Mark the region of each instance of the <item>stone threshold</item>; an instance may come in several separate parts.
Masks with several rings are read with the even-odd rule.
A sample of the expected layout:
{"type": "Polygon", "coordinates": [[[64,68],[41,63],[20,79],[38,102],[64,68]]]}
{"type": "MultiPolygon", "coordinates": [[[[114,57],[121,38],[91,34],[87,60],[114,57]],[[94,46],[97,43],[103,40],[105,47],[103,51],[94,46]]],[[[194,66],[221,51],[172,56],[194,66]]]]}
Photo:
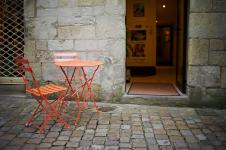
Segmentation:
{"type": "Polygon", "coordinates": [[[173,96],[159,96],[141,95],[132,95],[124,94],[119,102],[125,104],[125,103],[130,104],[147,105],[151,105],[168,106],[188,106],[188,97],[187,95],[173,96]]]}

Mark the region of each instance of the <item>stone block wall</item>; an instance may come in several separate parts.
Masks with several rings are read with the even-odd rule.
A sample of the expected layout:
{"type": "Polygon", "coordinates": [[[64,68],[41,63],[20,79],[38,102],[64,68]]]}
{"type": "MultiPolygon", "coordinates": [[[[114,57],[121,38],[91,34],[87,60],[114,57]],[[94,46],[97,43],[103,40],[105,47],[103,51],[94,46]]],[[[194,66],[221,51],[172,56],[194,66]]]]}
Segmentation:
{"type": "MultiPolygon", "coordinates": [[[[40,81],[52,81],[56,82],[57,76],[61,75],[61,71],[53,64],[52,53],[56,51],[78,51],[82,59],[96,59],[101,60],[105,63],[98,72],[94,81],[94,88],[97,99],[110,102],[121,98],[125,91],[125,67],[126,53],[125,46],[126,42],[125,15],[125,0],[24,0],[25,22],[25,56],[29,58],[37,76],[40,81]]],[[[226,0],[189,0],[188,17],[187,78],[187,94],[190,100],[193,104],[208,105],[216,104],[221,105],[226,103],[226,0]]]]}
{"type": "Polygon", "coordinates": [[[187,93],[191,102],[201,105],[217,105],[221,106],[226,104],[226,0],[190,0],[189,18],[188,31],[188,56],[187,79],[187,93]]]}
{"type": "MultiPolygon", "coordinates": [[[[94,85],[95,93],[99,100],[110,101],[116,98],[121,97],[124,92],[125,82],[125,62],[126,58],[125,41],[125,0],[24,0],[25,24],[25,56],[31,61],[31,65],[35,68],[36,77],[41,81],[52,81],[57,82],[58,77],[62,72],[54,65],[52,57],[53,52],[58,51],[75,51],[79,53],[82,59],[97,59],[102,61],[105,63],[98,72],[94,80],[94,85]]],[[[90,73],[90,69],[86,70],[90,73]]]]}

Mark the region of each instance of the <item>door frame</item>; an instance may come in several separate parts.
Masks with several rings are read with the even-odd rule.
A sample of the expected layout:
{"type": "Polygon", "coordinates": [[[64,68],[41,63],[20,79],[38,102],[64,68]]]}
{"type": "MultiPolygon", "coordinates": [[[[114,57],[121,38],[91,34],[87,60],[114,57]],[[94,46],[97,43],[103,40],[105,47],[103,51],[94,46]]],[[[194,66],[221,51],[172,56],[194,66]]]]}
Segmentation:
{"type": "MultiPolygon", "coordinates": [[[[182,76],[182,81],[181,83],[177,81],[178,77],[178,72],[179,74],[178,65],[178,59],[177,57],[176,60],[176,82],[177,86],[181,92],[186,94],[186,90],[187,76],[187,48],[188,50],[187,46],[188,32],[188,9],[187,11],[189,4],[189,0],[183,0],[184,5],[183,6],[183,37],[182,41],[183,47],[182,45],[183,49],[183,53],[182,58],[183,56],[182,69],[183,67],[182,76]]],[[[178,13],[177,12],[178,21],[179,19],[179,14],[180,12],[178,10],[180,9],[177,9],[178,13]]],[[[177,41],[177,48],[176,50],[178,54],[178,48],[179,50],[178,43],[177,41]]],[[[178,2],[181,0],[177,0],[178,2]]],[[[179,34],[179,32],[176,33],[179,34]]],[[[178,34],[177,37],[179,37],[178,34]]],[[[176,56],[178,57],[178,55],[176,56]]]]}
{"type": "MultiPolygon", "coordinates": [[[[184,25],[183,34],[183,41],[182,39],[183,45],[183,61],[182,67],[183,65],[182,74],[182,82],[181,84],[177,82],[178,73],[179,73],[177,69],[178,65],[178,54],[177,56],[178,48],[178,36],[177,34],[177,39],[176,56],[176,83],[178,87],[182,93],[186,94],[187,72],[187,48],[188,30],[188,9],[187,11],[189,4],[189,0],[184,0],[183,11],[184,11],[183,20],[184,25]]],[[[127,74],[127,70],[126,72],[127,66],[127,59],[126,57],[125,66],[125,74],[127,74]]],[[[125,9],[127,9],[127,1],[129,0],[125,0],[125,9]]],[[[178,12],[177,13],[177,17],[179,17],[178,12]]],[[[179,1],[181,0],[177,0],[177,4],[179,1]]],[[[127,27],[127,24],[125,24],[125,27],[127,27]]],[[[127,15],[126,13],[125,17],[125,19],[127,15]]],[[[127,40],[127,35],[126,37],[126,42],[127,40]]],[[[127,54],[127,49],[126,51],[126,56],[127,54]]],[[[125,87],[125,91],[126,93],[126,89],[125,87]]],[[[124,22],[127,23],[127,22],[128,21],[124,22]]],[[[126,76],[125,76],[126,78],[128,77],[126,76]]],[[[176,10],[178,11],[178,9],[176,10]]],[[[126,10],[125,12],[127,12],[126,10]]],[[[157,31],[157,28],[156,29],[157,31]]],[[[178,32],[177,33],[178,35],[178,32]]]]}

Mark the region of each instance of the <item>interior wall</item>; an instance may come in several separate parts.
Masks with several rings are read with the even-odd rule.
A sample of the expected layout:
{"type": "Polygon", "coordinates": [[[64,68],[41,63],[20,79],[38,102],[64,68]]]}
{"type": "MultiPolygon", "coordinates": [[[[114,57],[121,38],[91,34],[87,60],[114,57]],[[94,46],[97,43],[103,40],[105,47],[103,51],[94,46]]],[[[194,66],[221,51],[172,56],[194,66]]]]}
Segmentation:
{"type": "Polygon", "coordinates": [[[164,24],[168,25],[171,24],[176,25],[177,23],[177,0],[170,0],[160,1],[156,0],[157,4],[157,16],[158,24],[161,25],[166,25],[164,24]],[[163,5],[167,6],[164,9],[163,5]]]}
{"type": "Polygon", "coordinates": [[[177,0],[173,0],[159,1],[157,0],[157,13],[156,18],[158,27],[159,26],[165,26],[169,25],[172,26],[173,38],[173,48],[172,46],[173,52],[173,56],[172,54],[173,60],[173,66],[177,65],[176,64],[176,60],[177,38],[177,27],[178,29],[177,22],[177,14],[178,16],[177,7],[177,0]],[[162,6],[165,5],[165,8],[162,6]]]}

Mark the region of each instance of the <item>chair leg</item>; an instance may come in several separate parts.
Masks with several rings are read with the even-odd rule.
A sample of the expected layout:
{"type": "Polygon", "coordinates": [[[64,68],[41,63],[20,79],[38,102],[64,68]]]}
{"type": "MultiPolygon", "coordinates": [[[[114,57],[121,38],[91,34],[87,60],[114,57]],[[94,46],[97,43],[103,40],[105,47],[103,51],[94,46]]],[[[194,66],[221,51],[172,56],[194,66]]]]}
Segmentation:
{"type": "Polygon", "coordinates": [[[89,92],[86,92],[83,98],[82,105],[83,106],[80,106],[78,113],[74,122],[74,125],[77,125],[78,121],[79,121],[80,117],[82,111],[85,106],[86,100],[88,93],[89,92]]]}
{"type": "Polygon", "coordinates": [[[74,122],[74,125],[77,125],[81,115],[81,113],[83,109],[85,104],[85,99],[82,103],[82,106],[80,106],[78,113],[74,122]]]}
{"type": "Polygon", "coordinates": [[[66,128],[69,128],[70,127],[67,123],[63,117],[61,117],[61,114],[56,109],[60,102],[61,99],[63,103],[62,97],[63,98],[62,94],[61,94],[56,101],[56,103],[52,103],[52,105],[48,100],[46,96],[41,96],[41,99],[37,98],[34,94],[33,96],[39,104],[36,108],[33,114],[29,120],[28,121],[26,125],[30,125],[31,123],[34,119],[34,118],[38,113],[40,109],[41,106],[41,108],[46,114],[46,116],[43,123],[42,122],[41,127],[36,127],[39,128],[40,132],[42,132],[46,126],[46,125],[50,119],[55,120],[59,119],[60,120],[62,124],[66,126],[66,128]],[[44,102],[46,104],[43,104],[43,100],[44,102]]]}
{"type": "Polygon", "coordinates": [[[40,133],[44,133],[44,131],[47,125],[49,120],[50,120],[51,117],[46,113],[44,119],[44,120],[39,129],[40,133]]]}
{"type": "Polygon", "coordinates": [[[61,113],[62,109],[65,104],[65,95],[62,91],[62,95],[61,93],[59,97],[54,103],[55,104],[52,104],[54,108],[58,108],[59,110],[57,111],[61,113]]]}
{"type": "Polygon", "coordinates": [[[26,127],[31,126],[32,122],[33,122],[35,117],[38,113],[38,112],[42,110],[39,110],[40,106],[41,105],[38,105],[32,115],[25,124],[26,127]]]}
{"type": "Polygon", "coordinates": [[[96,112],[99,113],[99,110],[96,104],[96,101],[92,92],[90,91],[92,90],[89,90],[90,94],[90,98],[93,102],[96,109],[96,112]]]}
{"type": "Polygon", "coordinates": [[[76,98],[75,100],[77,104],[78,109],[80,105],[80,103],[79,105],[80,99],[80,98],[77,87],[75,85],[75,91],[76,95],[75,99],[76,98]]]}
{"type": "Polygon", "coordinates": [[[70,127],[67,123],[65,119],[61,116],[59,112],[57,112],[55,108],[51,105],[45,97],[42,97],[44,100],[47,106],[51,109],[52,113],[50,113],[52,118],[52,116],[56,116],[56,120],[58,118],[61,122],[62,124],[66,126],[66,128],[70,128],[70,127]]]}
{"type": "MultiPolygon", "coordinates": [[[[83,95],[86,86],[86,83],[82,84],[81,87],[82,87],[82,92],[81,92],[81,95],[83,95]]],[[[88,101],[86,101],[86,106],[85,107],[88,108],[88,101]]],[[[82,81],[80,80],[81,83],[82,81]]],[[[85,79],[86,80],[86,78],[85,79]]],[[[82,97],[82,96],[81,96],[82,97]]]]}

